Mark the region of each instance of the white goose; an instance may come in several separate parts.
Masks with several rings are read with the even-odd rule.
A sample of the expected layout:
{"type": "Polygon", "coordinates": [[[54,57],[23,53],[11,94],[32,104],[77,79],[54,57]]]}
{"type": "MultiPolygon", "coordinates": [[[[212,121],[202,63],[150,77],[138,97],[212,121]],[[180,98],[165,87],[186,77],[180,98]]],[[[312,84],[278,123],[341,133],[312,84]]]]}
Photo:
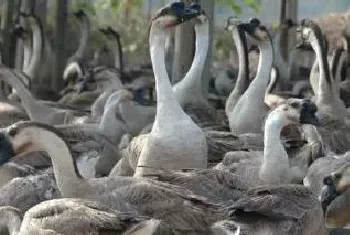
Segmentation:
{"type": "Polygon", "coordinates": [[[273,58],[272,44],[270,36],[267,30],[264,26],[261,26],[254,21],[252,23],[242,24],[242,26],[247,33],[247,38],[254,44],[258,45],[260,52],[258,69],[256,77],[250,84],[248,88],[238,101],[236,105],[228,118],[231,132],[237,135],[248,133],[261,133],[262,129],[262,124],[268,111],[268,108],[264,101],[266,89],[270,79],[270,74],[272,66],[273,58]]]}
{"type": "MultiPolygon", "coordinates": [[[[147,136],[143,135],[137,137],[137,140],[140,140],[139,145],[140,154],[137,165],[159,168],[179,169],[186,168],[207,168],[207,146],[204,132],[202,131],[182,109],[173,91],[166,69],[164,61],[165,50],[164,49],[165,41],[169,31],[164,25],[163,18],[154,18],[150,31],[150,52],[155,76],[157,95],[157,111],[152,130],[147,136]]],[[[135,176],[142,176],[148,168],[142,168],[136,167],[135,176]]],[[[197,20],[203,21],[207,20],[206,16],[200,15],[197,20]]]]}
{"type": "Polygon", "coordinates": [[[209,20],[203,13],[199,18],[198,16],[195,25],[196,43],[195,56],[192,63],[190,70],[186,74],[184,78],[173,86],[173,91],[176,98],[186,113],[190,115],[197,124],[207,124],[211,123],[213,124],[217,123],[216,116],[216,112],[213,106],[209,104],[208,100],[204,97],[203,93],[202,74],[206,59],[209,45],[209,20]]]}

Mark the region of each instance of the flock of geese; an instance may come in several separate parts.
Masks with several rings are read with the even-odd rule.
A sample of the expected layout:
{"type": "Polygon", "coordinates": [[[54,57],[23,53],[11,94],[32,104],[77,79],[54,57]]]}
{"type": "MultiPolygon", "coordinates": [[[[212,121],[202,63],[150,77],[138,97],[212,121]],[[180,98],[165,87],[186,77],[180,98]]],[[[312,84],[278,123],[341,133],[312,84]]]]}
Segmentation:
{"type": "MultiPolygon", "coordinates": [[[[9,94],[3,93],[0,102],[0,233],[13,235],[86,234],[164,235],[168,234],[249,235],[298,235],[349,234],[350,164],[350,113],[347,109],[350,99],[346,99],[348,79],[347,74],[349,55],[346,34],[332,53],[327,53],[328,47],[325,37],[317,23],[306,18],[298,25],[288,20],[281,26],[298,31],[301,44],[295,49],[294,60],[305,51],[314,51],[315,58],[307,80],[292,77],[293,65],[284,61],[276,45],[279,35],[273,40],[268,29],[256,18],[244,22],[232,17],[228,19],[226,29],[231,31],[239,59],[238,69],[235,84],[224,99],[226,105],[218,109],[203,91],[202,73],[209,46],[209,19],[199,4],[186,6],[182,3],[173,3],[159,9],[149,23],[149,45],[152,67],[125,71],[119,34],[110,27],[99,29],[109,43],[96,50],[92,60],[86,59],[90,26],[88,16],[81,10],[73,14],[82,27],[79,48],[68,60],[63,76],[66,86],[59,96],[61,100],[43,101],[45,96],[55,97],[47,90],[32,87],[31,80],[41,80],[50,69],[51,46],[44,34],[39,18],[31,13],[21,15],[30,28],[16,26],[12,31],[24,44],[23,70],[13,69],[0,64],[0,79],[12,88],[9,94]],[[191,67],[182,80],[172,86],[168,75],[165,58],[165,45],[174,28],[190,20],[195,28],[195,54],[191,67]],[[259,60],[255,73],[250,73],[250,53],[258,53],[259,60]]],[[[221,76],[214,85],[227,84],[229,77],[221,76]]]]}

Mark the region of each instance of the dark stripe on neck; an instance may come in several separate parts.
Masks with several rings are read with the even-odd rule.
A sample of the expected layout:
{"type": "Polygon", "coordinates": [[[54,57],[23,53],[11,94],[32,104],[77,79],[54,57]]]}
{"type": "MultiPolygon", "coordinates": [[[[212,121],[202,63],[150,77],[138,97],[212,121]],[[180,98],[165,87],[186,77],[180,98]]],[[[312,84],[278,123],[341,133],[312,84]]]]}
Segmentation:
{"type": "Polygon", "coordinates": [[[243,45],[244,52],[243,57],[243,61],[245,69],[244,79],[245,77],[246,81],[249,81],[249,64],[248,49],[246,35],[244,29],[242,29],[238,24],[237,28],[238,26],[239,39],[241,40],[237,43],[241,43],[242,47],[243,45]]]}
{"type": "Polygon", "coordinates": [[[319,61],[320,65],[320,69],[322,69],[324,70],[325,78],[327,82],[330,86],[332,85],[332,81],[331,79],[329,67],[327,59],[326,46],[326,40],[319,26],[313,22],[310,22],[309,26],[313,31],[315,35],[317,40],[320,47],[321,53],[321,61],[319,61]]]}
{"type": "Polygon", "coordinates": [[[120,68],[117,69],[120,70],[121,74],[123,71],[123,55],[122,46],[121,42],[120,37],[116,37],[117,43],[119,54],[119,59],[120,65],[119,63],[120,68]]]}
{"type": "Polygon", "coordinates": [[[334,51],[332,61],[331,69],[331,73],[333,77],[334,81],[336,78],[336,74],[338,66],[344,66],[339,64],[340,63],[340,59],[343,52],[344,51],[343,48],[336,48],[334,51]]]}
{"type": "Polygon", "coordinates": [[[29,16],[32,17],[33,17],[34,21],[34,25],[35,24],[39,27],[40,33],[41,46],[40,51],[40,55],[42,58],[44,49],[45,46],[44,33],[44,32],[41,20],[37,15],[33,14],[29,16]]]}

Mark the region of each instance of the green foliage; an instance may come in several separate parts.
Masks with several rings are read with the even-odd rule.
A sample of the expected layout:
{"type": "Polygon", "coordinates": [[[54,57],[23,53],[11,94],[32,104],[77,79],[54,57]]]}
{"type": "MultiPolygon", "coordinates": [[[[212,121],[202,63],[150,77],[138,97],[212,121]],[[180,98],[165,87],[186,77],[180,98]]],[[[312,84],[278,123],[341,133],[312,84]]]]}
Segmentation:
{"type": "MultiPolygon", "coordinates": [[[[229,6],[236,14],[240,14],[242,13],[242,9],[240,5],[238,3],[237,5],[237,0],[215,0],[215,3],[224,6],[229,6]]],[[[243,3],[251,8],[257,13],[259,12],[260,6],[259,0],[243,0],[243,3]]]]}

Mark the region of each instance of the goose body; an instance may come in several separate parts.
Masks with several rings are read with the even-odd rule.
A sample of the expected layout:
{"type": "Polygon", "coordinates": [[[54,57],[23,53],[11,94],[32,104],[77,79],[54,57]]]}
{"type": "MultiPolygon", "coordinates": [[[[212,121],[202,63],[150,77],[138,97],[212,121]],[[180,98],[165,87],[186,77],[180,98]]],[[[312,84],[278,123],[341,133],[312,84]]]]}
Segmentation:
{"type": "Polygon", "coordinates": [[[215,167],[215,169],[233,172],[242,177],[247,183],[249,185],[255,186],[263,184],[278,184],[289,183],[295,180],[300,182],[306,173],[307,172],[303,169],[307,163],[305,162],[300,166],[294,166],[290,165],[288,155],[281,142],[280,135],[283,127],[292,123],[314,123],[315,119],[311,120],[315,118],[316,106],[309,101],[303,101],[296,99],[289,99],[288,101],[279,105],[276,109],[269,113],[265,123],[264,140],[264,151],[263,156],[256,152],[237,152],[227,153],[222,162],[215,167]],[[307,115],[310,120],[307,121],[302,116],[307,115]],[[307,114],[301,110],[309,110],[307,114]]]}
{"type": "MultiPolygon", "coordinates": [[[[260,52],[258,70],[255,79],[250,84],[248,88],[240,98],[230,114],[229,118],[230,128],[231,132],[237,135],[248,133],[261,133],[262,129],[262,124],[267,113],[268,109],[264,101],[265,93],[268,83],[273,60],[272,43],[269,35],[265,27],[251,24],[245,24],[248,28],[252,27],[254,29],[247,31],[251,35],[250,39],[254,42],[253,43],[258,45],[260,52]],[[259,37],[255,35],[259,31],[259,37]]],[[[241,27],[244,27],[243,23],[241,27]]]]}
{"type": "MultiPolygon", "coordinates": [[[[157,93],[157,111],[154,123],[151,131],[144,140],[138,161],[137,166],[147,166],[157,168],[177,169],[188,168],[206,168],[207,164],[207,146],[204,133],[183,110],[180,105],[173,92],[166,70],[164,60],[164,48],[167,31],[153,23],[150,33],[150,51],[155,77],[157,93]]],[[[142,168],[137,167],[134,175],[141,176],[148,171],[146,168],[142,168]]]]}

